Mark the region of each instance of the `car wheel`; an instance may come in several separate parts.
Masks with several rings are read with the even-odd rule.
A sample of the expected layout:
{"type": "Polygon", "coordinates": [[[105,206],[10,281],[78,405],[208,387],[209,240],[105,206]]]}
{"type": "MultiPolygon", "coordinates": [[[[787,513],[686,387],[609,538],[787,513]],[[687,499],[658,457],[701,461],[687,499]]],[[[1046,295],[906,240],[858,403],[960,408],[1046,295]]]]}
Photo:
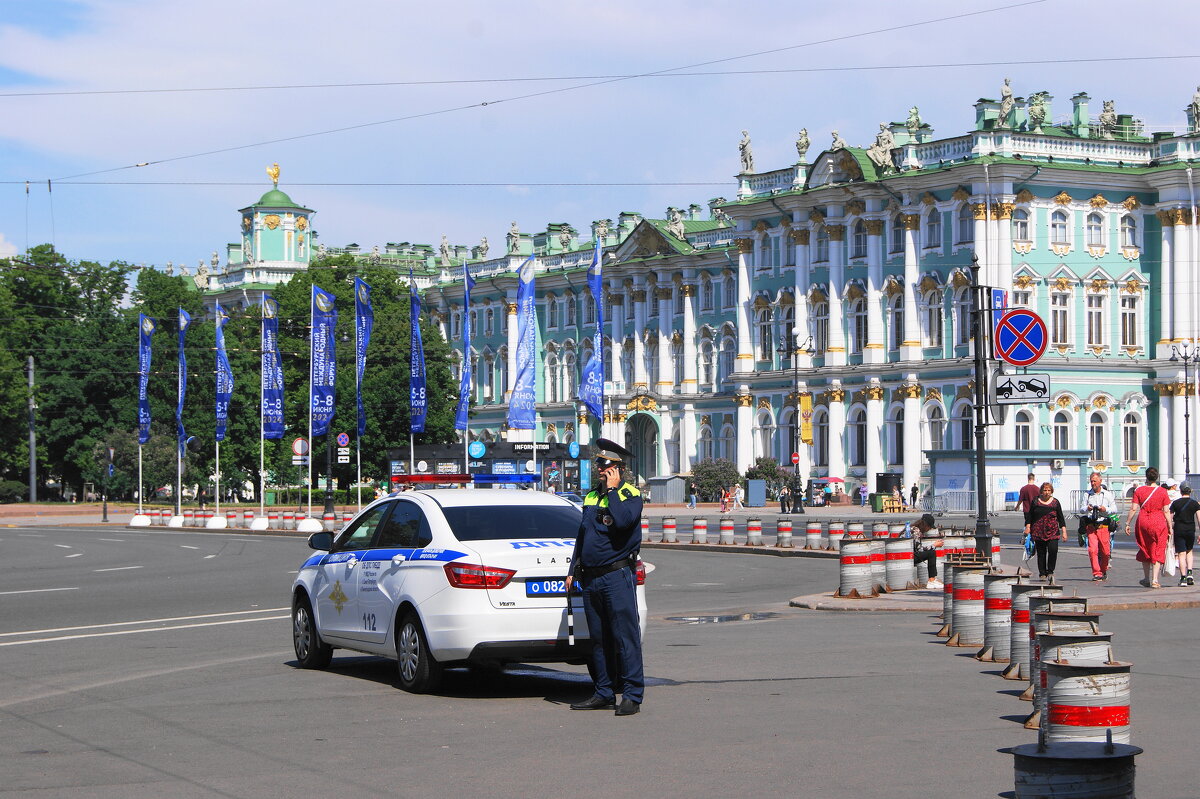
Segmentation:
{"type": "Polygon", "coordinates": [[[301,668],[310,669],[321,669],[327,667],[331,660],[333,648],[322,641],[316,628],[315,621],[309,601],[305,598],[300,598],[294,603],[292,611],[293,631],[293,641],[297,660],[301,668]]]}
{"type": "Polygon", "coordinates": [[[436,689],[441,682],[442,667],[431,654],[423,629],[415,613],[409,612],[402,617],[396,632],[396,645],[400,685],[404,690],[415,693],[425,693],[436,689]]]}

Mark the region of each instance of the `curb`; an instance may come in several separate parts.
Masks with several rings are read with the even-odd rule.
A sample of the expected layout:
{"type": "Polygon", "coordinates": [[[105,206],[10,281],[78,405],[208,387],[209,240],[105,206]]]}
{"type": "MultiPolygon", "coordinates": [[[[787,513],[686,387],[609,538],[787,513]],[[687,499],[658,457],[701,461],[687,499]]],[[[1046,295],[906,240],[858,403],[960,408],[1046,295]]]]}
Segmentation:
{"type": "Polygon", "coordinates": [[[825,559],[838,559],[840,555],[836,552],[823,550],[806,550],[802,548],[781,548],[769,545],[757,546],[750,546],[743,543],[730,544],[710,544],[647,542],[643,541],[641,545],[642,550],[649,549],[674,550],[708,552],[735,552],[747,554],[768,555],[780,557],[801,557],[825,559]]]}

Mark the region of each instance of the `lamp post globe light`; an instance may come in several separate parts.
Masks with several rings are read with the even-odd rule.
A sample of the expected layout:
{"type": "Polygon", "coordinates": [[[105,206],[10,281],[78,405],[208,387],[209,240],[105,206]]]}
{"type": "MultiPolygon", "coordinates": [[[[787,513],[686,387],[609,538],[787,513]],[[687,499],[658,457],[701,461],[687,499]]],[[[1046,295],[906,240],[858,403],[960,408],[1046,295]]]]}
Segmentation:
{"type": "Polygon", "coordinates": [[[1194,363],[1200,364],[1200,348],[1191,342],[1185,342],[1179,345],[1172,345],[1170,362],[1175,363],[1182,361],[1184,372],[1184,465],[1185,477],[1191,474],[1190,463],[1190,398],[1192,394],[1190,376],[1190,365],[1194,363]]]}

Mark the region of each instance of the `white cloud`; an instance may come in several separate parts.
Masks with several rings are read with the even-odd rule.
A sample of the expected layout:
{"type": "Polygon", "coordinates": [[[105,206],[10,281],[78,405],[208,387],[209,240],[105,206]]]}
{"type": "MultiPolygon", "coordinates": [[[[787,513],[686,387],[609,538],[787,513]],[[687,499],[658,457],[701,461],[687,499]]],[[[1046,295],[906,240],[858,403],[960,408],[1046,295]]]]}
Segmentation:
{"type": "Polygon", "coordinates": [[[0,257],[8,257],[16,255],[18,252],[18,248],[10,242],[7,239],[3,233],[0,233],[0,257]]]}

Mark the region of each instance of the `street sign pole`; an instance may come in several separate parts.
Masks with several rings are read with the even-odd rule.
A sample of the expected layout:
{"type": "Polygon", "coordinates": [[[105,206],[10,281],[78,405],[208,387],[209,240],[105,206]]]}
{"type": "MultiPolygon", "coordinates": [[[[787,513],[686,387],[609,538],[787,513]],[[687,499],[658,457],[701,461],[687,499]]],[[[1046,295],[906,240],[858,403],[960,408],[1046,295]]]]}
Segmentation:
{"type": "Polygon", "coordinates": [[[977,254],[973,254],[971,263],[973,311],[975,404],[975,474],[977,511],[975,531],[976,551],[979,556],[991,560],[991,530],[987,515],[986,464],[986,415],[988,411],[985,381],[987,377],[985,342],[991,339],[985,335],[985,318],[991,320],[991,310],[984,308],[984,297],[990,298],[990,291],[980,283],[980,267],[977,254]]]}

